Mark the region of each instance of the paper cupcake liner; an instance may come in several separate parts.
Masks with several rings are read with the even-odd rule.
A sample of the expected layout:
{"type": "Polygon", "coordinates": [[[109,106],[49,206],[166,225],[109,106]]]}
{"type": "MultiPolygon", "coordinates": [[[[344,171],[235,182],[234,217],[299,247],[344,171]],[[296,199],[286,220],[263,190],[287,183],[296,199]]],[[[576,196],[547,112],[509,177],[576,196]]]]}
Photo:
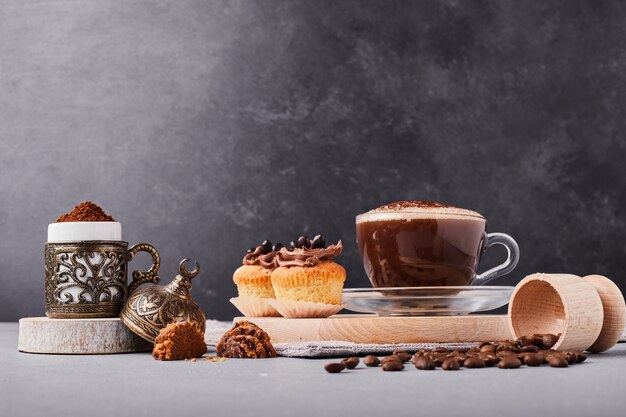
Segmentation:
{"type": "Polygon", "coordinates": [[[344,308],[345,304],[329,304],[313,302],[287,300],[271,299],[270,303],[283,317],[290,318],[325,318],[337,313],[344,308]]]}
{"type": "Polygon", "coordinates": [[[239,297],[231,298],[230,301],[245,317],[280,317],[280,313],[270,304],[273,299],[268,298],[246,297],[239,297]]]}

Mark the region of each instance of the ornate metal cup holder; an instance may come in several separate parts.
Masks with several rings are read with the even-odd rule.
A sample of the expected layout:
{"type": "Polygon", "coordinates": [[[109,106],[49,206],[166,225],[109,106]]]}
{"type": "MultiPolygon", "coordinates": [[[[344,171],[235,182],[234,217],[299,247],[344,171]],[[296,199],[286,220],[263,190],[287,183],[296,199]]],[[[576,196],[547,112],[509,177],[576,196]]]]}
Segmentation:
{"type": "Polygon", "coordinates": [[[51,242],[45,243],[45,283],[46,315],[51,318],[101,318],[118,316],[130,292],[144,282],[159,283],[158,271],[160,264],[160,257],[155,247],[145,243],[134,245],[129,251],[127,241],[94,241],[51,242]],[[133,273],[134,282],[127,286],[128,264],[140,250],[147,252],[152,256],[153,263],[149,271],[133,273]]]}

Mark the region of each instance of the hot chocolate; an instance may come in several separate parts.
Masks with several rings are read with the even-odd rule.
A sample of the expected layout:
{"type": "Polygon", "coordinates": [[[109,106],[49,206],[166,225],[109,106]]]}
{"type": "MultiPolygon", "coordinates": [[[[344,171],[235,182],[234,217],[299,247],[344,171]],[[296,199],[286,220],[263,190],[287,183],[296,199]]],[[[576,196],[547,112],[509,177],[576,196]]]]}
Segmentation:
{"type": "MultiPolygon", "coordinates": [[[[486,220],[479,213],[438,203],[423,201],[403,201],[383,206],[358,216],[356,222],[358,244],[365,269],[374,287],[460,286],[469,285],[474,281],[481,252],[486,243],[486,220]]],[[[509,268],[513,262],[509,258],[507,266],[498,270],[509,268]]],[[[507,244],[499,241],[494,243],[507,244]]]]}

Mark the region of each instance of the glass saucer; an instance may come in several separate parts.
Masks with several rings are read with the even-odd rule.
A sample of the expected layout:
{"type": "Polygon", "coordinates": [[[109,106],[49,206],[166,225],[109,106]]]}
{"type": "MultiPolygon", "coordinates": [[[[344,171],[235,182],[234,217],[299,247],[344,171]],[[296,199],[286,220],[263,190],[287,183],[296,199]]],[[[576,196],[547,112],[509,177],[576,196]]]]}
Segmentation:
{"type": "Polygon", "coordinates": [[[343,302],[346,303],[345,309],[356,312],[367,313],[375,313],[382,316],[447,315],[463,315],[475,312],[486,311],[498,308],[507,304],[514,288],[513,286],[446,286],[442,287],[413,287],[381,288],[363,288],[343,289],[343,302]]]}

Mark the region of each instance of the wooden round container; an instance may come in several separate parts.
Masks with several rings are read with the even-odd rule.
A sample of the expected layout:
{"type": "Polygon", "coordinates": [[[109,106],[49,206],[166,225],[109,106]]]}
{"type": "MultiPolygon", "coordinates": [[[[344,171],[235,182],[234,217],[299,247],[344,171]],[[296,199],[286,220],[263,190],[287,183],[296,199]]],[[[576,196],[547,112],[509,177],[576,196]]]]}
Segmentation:
{"type": "Polygon", "coordinates": [[[591,347],[598,338],[602,329],[604,316],[602,300],[592,284],[575,275],[565,274],[543,274],[539,273],[527,276],[516,287],[511,297],[509,305],[509,322],[512,332],[515,337],[549,333],[560,334],[560,338],[552,349],[578,351],[584,351],[591,347]]]}

